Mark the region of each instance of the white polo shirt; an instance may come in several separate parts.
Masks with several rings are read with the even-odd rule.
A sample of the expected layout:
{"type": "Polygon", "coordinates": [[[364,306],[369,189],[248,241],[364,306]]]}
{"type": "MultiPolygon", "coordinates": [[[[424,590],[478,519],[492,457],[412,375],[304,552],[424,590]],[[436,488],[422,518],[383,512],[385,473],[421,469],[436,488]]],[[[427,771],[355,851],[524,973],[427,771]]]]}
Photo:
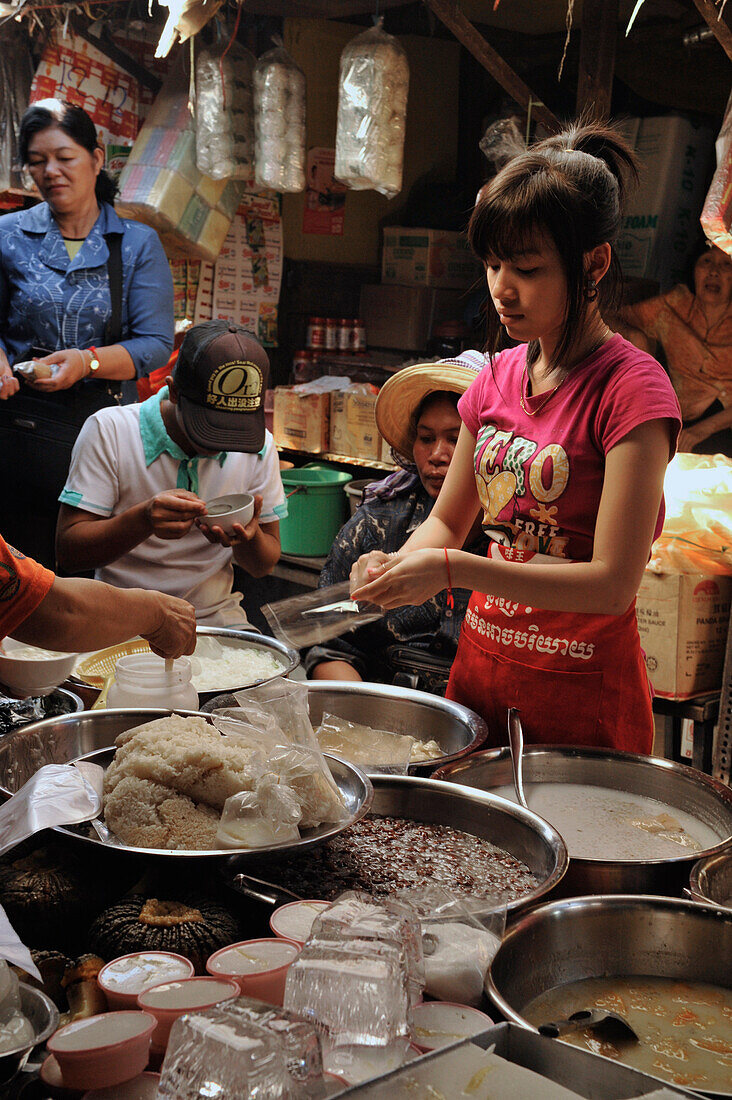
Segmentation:
{"type": "MultiPolygon", "coordinates": [[[[283,518],[288,512],[272,434],[267,430],[264,447],[258,455],[233,452],[190,458],[167,436],[159,406],[169,391],[165,388],[143,403],[102,409],[85,422],[74,447],[67,482],[59,498],[62,503],[105,517],[117,515],[165,490],[188,488],[206,501],[230,493],[262,494],[263,500],[260,522],[267,523],[283,518]]],[[[95,578],[119,587],[154,589],[186,599],[195,607],[197,621],[203,625],[242,625],[248,621],[240,605],[241,593],[233,591],[232,549],[209,543],[195,525],[179,540],[165,540],[153,535],[115,561],[95,571],[95,578]]]]}

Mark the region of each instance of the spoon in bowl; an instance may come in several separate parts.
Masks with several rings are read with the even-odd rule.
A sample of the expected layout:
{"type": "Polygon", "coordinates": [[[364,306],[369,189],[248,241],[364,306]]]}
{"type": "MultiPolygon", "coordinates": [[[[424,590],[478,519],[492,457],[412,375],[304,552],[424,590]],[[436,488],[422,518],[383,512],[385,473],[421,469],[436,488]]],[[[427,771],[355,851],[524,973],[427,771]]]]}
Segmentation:
{"type": "Polygon", "coordinates": [[[508,711],[508,733],[512,764],[514,784],[516,792],[520,805],[526,809],[529,809],[527,801],[524,793],[522,775],[523,753],[523,733],[518,709],[512,706],[508,711]]]}

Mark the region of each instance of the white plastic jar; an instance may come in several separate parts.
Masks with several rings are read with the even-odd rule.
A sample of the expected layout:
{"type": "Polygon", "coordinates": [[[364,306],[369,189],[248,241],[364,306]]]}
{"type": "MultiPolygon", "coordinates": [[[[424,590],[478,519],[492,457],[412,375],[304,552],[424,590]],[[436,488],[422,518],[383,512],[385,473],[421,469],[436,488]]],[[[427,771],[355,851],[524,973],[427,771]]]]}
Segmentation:
{"type": "Polygon", "coordinates": [[[110,685],[107,695],[107,708],[154,708],[198,710],[199,705],[198,695],[191,682],[192,668],[190,660],[185,657],[174,660],[171,672],[166,671],[164,659],[151,653],[128,655],[120,658],[115,664],[115,681],[110,685]]]}

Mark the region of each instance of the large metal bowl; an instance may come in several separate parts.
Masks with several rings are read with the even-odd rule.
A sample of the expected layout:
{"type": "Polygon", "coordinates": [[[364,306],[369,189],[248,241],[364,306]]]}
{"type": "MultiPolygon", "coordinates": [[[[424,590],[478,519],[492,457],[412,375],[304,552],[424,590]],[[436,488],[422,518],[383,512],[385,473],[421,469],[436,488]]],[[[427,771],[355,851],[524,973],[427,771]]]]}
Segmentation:
{"type": "MultiPolygon", "coordinates": [[[[732,974],[732,914],[694,902],[655,896],[613,895],[583,897],[548,903],[520,916],[508,931],[492,963],[486,981],[486,991],[496,1007],[509,1020],[536,1031],[521,1014],[528,1004],[543,992],[586,978],[612,976],[651,976],[729,986],[732,974]]],[[[717,1094],[732,1096],[732,1083],[728,1093],[717,1094]]]]}
{"type": "MultiPolygon", "coordinates": [[[[568,896],[590,893],[646,893],[680,895],[687,883],[692,864],[703,855],[721,852],[732,833],[732,790],[695,769],[662,759],[609,750],[555,746],[529,746],[524,750],[523,783],[557,782],[594,785],[653,798],[692,815],[719,834],[720,844],[702,853],[689,851],[687,856],[649,861],[636,861],[575,858],[570,850],[570,867],[561,886],[561,893],[568,896]]],[[[437,778],[487,791],[513,783],[509,748],[495,748],[477,753],[466,760],[447,766],[435,774],[437,778]]]]}
{"type": "MultiPolygon", "coordinates": [[[[482,718],[462,705],[422,691],[380,684],[322,680],[308,682],[308,699],[311,722],[316,729],[326,712],[359,724],[395,733],[409,735],[423,741],[434,740],[443,748],[443,755],[433,760],[411,765],[410,774],[428,774],[438,767],[461,758],[478,749],[487,736],[487,728],[482,718]]],[[[207,711],[219,707],[235,706],[235,700],[227,694],[212,698],[203,708],[207,711]]]]}
{"type": "Polygon", "coordinates": [[[719,853],[699,859],[692,867],[689,879],[689,894],[693,900],[711,904],[732,911],[732,843],[719,853]]]}
{"type": "MultiPolygon", "coordinates": [[[[15,793],[43,764],[65,763],[85,758],[106,767],[113,759],[115,739],[118,735],[143,723],[167,716],[172,712],[162,709],[111,709],[95,711],[84,711],[31,724],[7,735],[0,743],[0,793],[15,793]]],[[[243,859],[256,857],[265,851],[291,852],[322,843],[358,820],[368,812],[373,796],[373,788],[367,776],[355,766],[334,756],[327,756],[328,764],[346,804],[347,818],[338,824],[326,823],[313,829],[304,830],[299,841],[236,853],[243,859]]],[[[106,845],[89,826],[57,827],[56,831],[78,842],[116,852],[189,859],[232,856],[232,849],[199,851],[140,848],[122,844],[106,845]]],[[[210,720],[211,715],[190,711],[175,711],[184,715],[198,715],[210,720]]]]}
{"type": "MultiPolygon", "coordinates": [[[[196,633],[198,637],[217,637],[223,645],[230,645],[236,648],[268,650],[274,658],[282,663],[282,670],[275,675],[263,678],[247,684],[223,685],[214,690],[199,692],[199,701],[201,705],[223,692],[231,692],[243,690],[268,682],[280,676],[287,678],[300,663],[298,652],[277,639],[263,635],[252,630],[197,626],[196,633]]],[[[88,687],[87,682],[75,674],[68,679],[72,683],[88,687]]]]}
{"type": "Polygon", "coordinates": [[[21,982],[19,987],[21,1011],[31,1023],[34,1033],[33,1041],[29,1044],[23,1044],[0,1054],[0,1087],[10,1082],[26,1063],[31,1052],[34,1048],[48,1039],[59,1026],[59,1013],[53,1001],[43,992],[31,986],[21,982]]]}
{"type": "MultiPolygon", "coordinates": [[[[375,815],[393,816],[431,824],[446,825],[492,842],[525,863],[538,879],[534,890],[508,903],[507,907],[509,914],[538,902],[554,889],[566,871],[568,859],[564,841],[549,824],[535,814],[502,798],[422,777],[373,775],[374,796],[371,811],[375,815]]],[[[276,862],[272,861],[251,873],[277,884],[276,862]]],[[[229,865],[236,870],[239,858],[235,853],[229,865]]],[[[247,872],[247,868],[243,866],[237,869],[247,872]]]]}

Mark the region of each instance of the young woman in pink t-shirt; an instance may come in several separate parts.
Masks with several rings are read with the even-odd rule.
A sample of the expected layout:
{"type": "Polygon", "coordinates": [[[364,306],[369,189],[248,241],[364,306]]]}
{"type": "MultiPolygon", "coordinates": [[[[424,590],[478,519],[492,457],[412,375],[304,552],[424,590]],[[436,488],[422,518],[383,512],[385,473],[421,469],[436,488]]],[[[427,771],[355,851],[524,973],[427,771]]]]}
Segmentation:
{"type": "Polygon", "coordinates": [[[680,428],[680,409],[669,379],[657,361],[608,329],[602,313],[612,302],[618,266],[612,246],[620,230],[625,177],[636,174],[632,154],[614,129],[593,124],[576,126],[518,155],[482,190],[468,229],[472,247],[485,264],[491,302],[484,368],[458,404],[463,424],[449,472],[434,510],[394,557],[375,552],[358,560],[351,577],[354,596],[388,608],[420,603],[449,586],[473,589],[447,694],[485,716],[493,744],[505,744],[507,708],[519,707],[527,741],[613,747],[638,752],[651,751],[653,731],[651,698],[635,620],[635,597],[651,548],[663,522],[662,480],[680,428]],[[485,560],[459,550],[479,511],[492,548],[485,560]],[[496,354],[502,328],[521,345],[496,354]]]}

